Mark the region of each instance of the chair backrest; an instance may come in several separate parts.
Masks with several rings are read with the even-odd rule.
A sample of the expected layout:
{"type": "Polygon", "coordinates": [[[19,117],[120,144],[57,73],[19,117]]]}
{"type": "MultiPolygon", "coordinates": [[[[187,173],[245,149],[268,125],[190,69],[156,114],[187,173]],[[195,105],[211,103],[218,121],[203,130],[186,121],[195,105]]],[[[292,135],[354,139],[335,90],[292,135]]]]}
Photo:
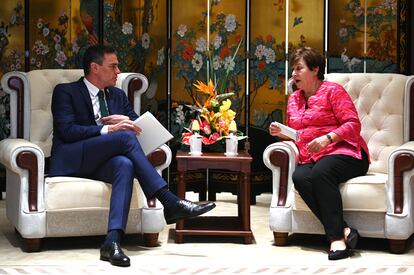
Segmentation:
{"type": "Polygon", "coordinates": [[[332,73],[325,76],[327,80],[343,85],[353,100],[359,115],[362,126],[361,134],[367,143],[370,151],[371,163],[369,172],[387,173],[387,169],[388,157],[391,151],[409,140],[409,131],[410,115],[409,104],[406,103],[413,81],[413,77],[397,74],[356,73],[332,73]]]}
{"type": "Polygon", "coordinates": [[[54,87],[60,83],[66,83],[75,81],[84,75],[83,70],[81,69],[65,69],[59,70],[52,69],[48,70],[39,70],[29,71],[27,74],[30,90],[30,104],[31,108],[30,115],[30,141],[36,144],[43,149],[46,157],[50,156],[50,152],[52,144],[53,130],[53,119],[51,111],[51,100],[54,87]]]}

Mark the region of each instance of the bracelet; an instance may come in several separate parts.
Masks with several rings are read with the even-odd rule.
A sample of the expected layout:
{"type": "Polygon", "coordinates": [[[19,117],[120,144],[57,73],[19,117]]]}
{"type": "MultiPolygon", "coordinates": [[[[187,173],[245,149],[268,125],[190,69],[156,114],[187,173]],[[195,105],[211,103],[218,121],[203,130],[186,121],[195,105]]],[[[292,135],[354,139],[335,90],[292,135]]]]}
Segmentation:
{"type": "Polygon", "coordinates": [[[333,140],[330,134],[327,134],[326,136],[330,142],[331,143],[333,143],[333,140]]]}

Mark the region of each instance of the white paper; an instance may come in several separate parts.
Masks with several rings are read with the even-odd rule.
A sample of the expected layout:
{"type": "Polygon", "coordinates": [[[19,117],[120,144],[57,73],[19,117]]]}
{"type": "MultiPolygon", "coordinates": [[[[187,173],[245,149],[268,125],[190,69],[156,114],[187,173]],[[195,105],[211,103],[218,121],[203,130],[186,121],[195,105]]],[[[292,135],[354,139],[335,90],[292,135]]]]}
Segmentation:
{"type": "Polygon", "coordinates": [[[146,156],[153,151],[173,138],[173,136],[151,113],[147,111],[134,121],[135,125],[142,129],[141,135],[137,135],[137,138],[146,156]]]}
{"type": "Polygon", "coordinates": [[[277,125],[281,130],[281,134],[282,134],[296,141],[300,140],[299,139],[297,133],[297,131],[292,128],[289,127],[285,125],[278,122],[271,122],[277,125]]]}

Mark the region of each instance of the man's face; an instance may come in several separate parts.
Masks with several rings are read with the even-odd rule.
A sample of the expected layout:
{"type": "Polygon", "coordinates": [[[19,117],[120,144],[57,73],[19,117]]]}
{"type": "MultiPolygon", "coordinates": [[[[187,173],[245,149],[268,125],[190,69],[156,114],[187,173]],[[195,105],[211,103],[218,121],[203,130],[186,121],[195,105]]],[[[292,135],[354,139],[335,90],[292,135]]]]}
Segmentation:
{"type": "Polygon", "coordinates": [[[94,63],[92,64],[96,66],[95,69],[96,75],[98,80],[99,80],[101,88],[109,87],[111,86],[115,86],[117,80],[117,76],[120,72],[120,70],[118,66],[119,64],[116,54],[112,53],[108,54],[105,54],[103,60],[102,65],[96,64],[98,63],[94,63]]]}

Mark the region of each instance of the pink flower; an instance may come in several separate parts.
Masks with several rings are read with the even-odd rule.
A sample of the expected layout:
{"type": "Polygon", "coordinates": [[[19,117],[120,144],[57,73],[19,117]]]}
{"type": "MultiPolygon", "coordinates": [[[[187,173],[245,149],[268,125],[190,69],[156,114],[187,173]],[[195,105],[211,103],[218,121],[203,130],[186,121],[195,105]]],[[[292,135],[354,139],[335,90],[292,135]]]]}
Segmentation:
{"type": "Polygon", "coordinates": [[[221,129],[222,129],[226,126],[226,122],[222,119],[221,118],[218,122],[220,130],[221,129]]]}
{"type": "Polygon", "coordinates": [[[207,121],[203,120],[202,125],[202,130],[205,134],[210,135],[211,133],[211,129],[209,123],[207,121]]]}
{"type": "Polygon", "coordinates": [[[215,143],[220,136],[220,134],[216,132],[214,133],[211,135],[210,134],[209,140],[212,142],[210,143],[215,143]]]}
{"type": "Polygon", "coordinates": [[[187,133],[182,133],[182,143],[188,145],[189,145],[189,140],[190,138],[193,134],[190,132],[185,132],[187,133]]]}

